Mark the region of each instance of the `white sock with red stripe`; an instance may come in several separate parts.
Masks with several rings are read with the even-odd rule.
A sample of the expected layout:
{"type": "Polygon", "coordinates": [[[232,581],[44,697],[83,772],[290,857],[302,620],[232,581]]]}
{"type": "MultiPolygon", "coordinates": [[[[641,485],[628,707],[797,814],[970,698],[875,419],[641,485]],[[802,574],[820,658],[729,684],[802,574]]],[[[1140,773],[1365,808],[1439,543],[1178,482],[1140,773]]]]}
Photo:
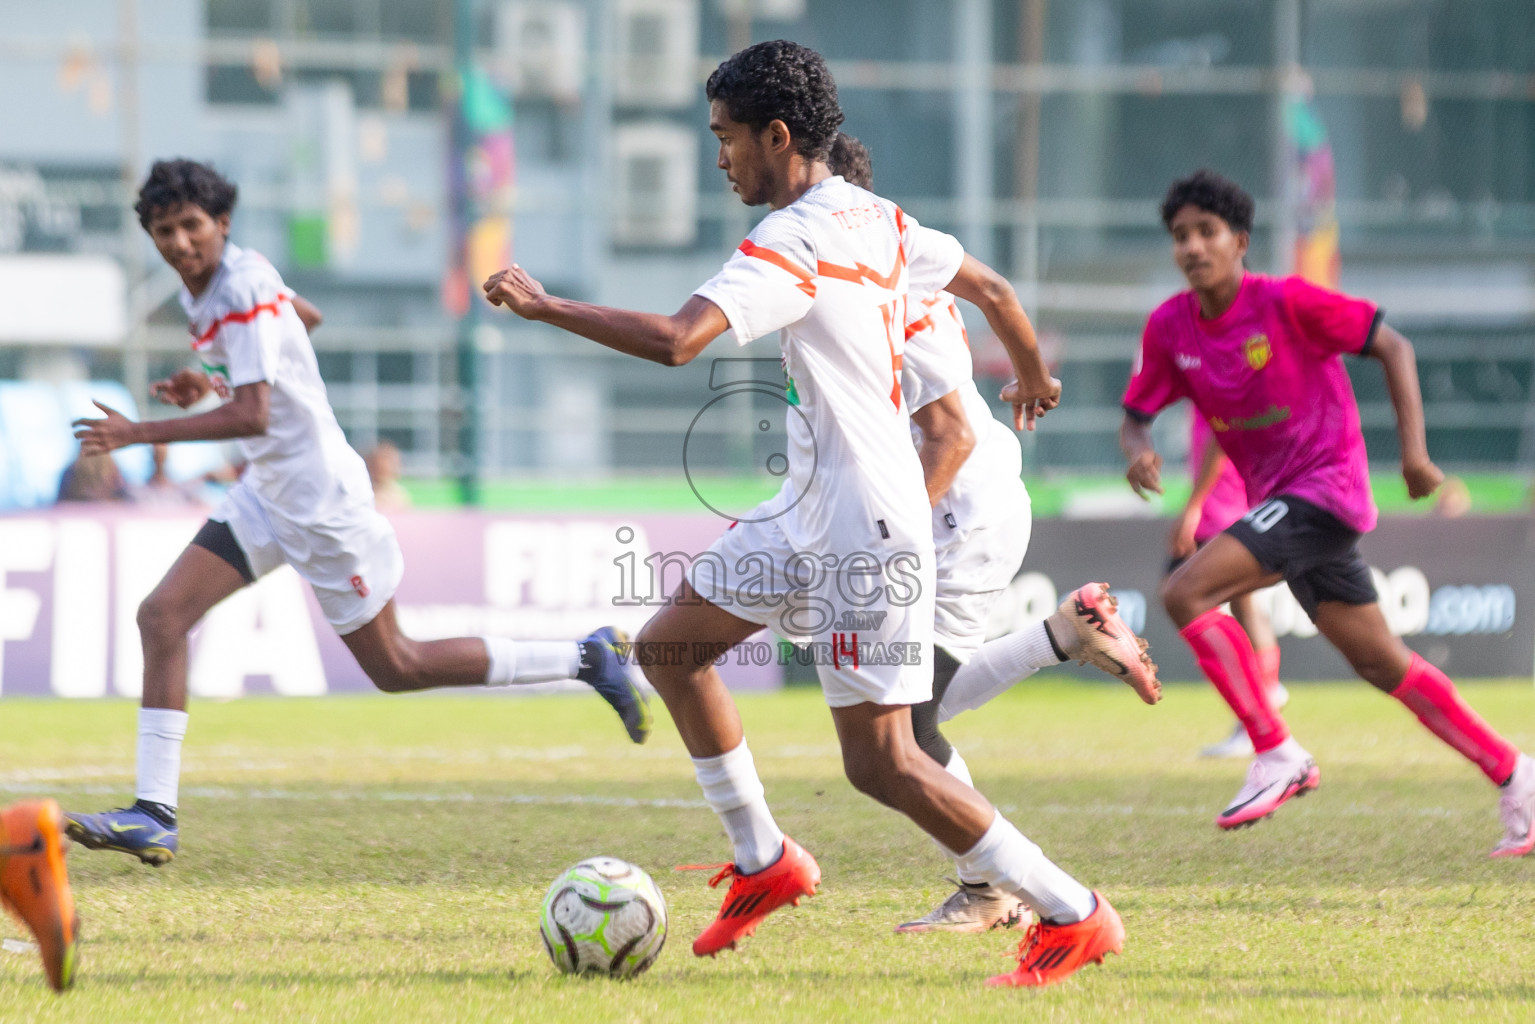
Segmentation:
{"type": "Polygon", "coordinates": [[[982,838],[969,850],[955,857],[962,879],[988,883],[1014,893],[1042,920],[1057,924],[1075,923],[1089,917],[1097,905],[1090,891],[1044,856],[1041,849],[998,813],[982,838]]]}
{"type": "Polygon", "coordinates": [[[1043,619],[1015,632],[988,642],[957,670],[940,703],[937,720],[944,723],[961,712],[978,708],[1043,668],[1058,665],[1062,660],[1051,641],[1043,619]]]}
{"type": "Polygon", "coordinates": [[[733,845],[735,866],[742,874],[753,874],[776,862],[784,850],[784,837],[766,804],[764,788],[756,772],[753,758],[744,737],[739,746],[718,756],[692,759],[698,781],[710,806],[720,818],[733,845]]]}
{"type": "Polygon", "coordinates": [[[522,684],[574,679],[581,667],[580,646],[577,642],[523,641],[488,636],[483,638],[490,662],[485,685],[492,686],[522,684]]]}

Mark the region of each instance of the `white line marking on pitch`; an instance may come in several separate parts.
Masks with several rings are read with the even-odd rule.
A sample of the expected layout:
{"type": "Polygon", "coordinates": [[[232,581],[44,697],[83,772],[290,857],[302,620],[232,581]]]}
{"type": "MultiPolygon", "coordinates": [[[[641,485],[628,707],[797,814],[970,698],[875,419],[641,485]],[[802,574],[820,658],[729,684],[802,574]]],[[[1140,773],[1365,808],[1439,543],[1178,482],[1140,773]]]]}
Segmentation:
{"type": "MultiPolygon", "coordinates": [[[[311,791],[276,789],[245,789],[189,786],[181,788],[183,795],[199,798],[229,800],[347,801],[368,800],[409,803],[481,803],[519,805],[577,805],[658,808],[706,808],[707,802],[697,799],[616,797],[588,794],[485,794],[458,792],[437,793],[354,790],[311,791]]],[[[110,795],[122,793],[123,786],[74,785],[65,787],[74,793],[89,795],[110,795]]],[[[27,794],[35,793],[37,787],[13,783],[0,783],[0,792],[27,794]]]]}
{"type": "MultiPolygon", "coordinates": [[[[585,805],[594,806],[694,809],[708,807],[704,800],[675,798],[638,798],[583,794],[485,794],[462,792],[371,791],[366,789],[323,790],[243,789],[228,787],[187,786],[181,792],[195,798],[227,800],[353,801],[362,800],[405,803],[480,803],[535,806],[585,805]]],[[[1120,805],[1096,803],[1079,805],[1050,804],[1024,807],[1013,804],[998,805],[999,810],[1008,815],[1061,815],[1107,817],[1203,817],[1211,814],[1209,807],[1120,805]]],[[[1482,816],[1482,809],[1431,807],[1408,808],[1390,812],[1359,804],[1351,804],[1328,812],[1343,817],[1371,817],[1387,814],[1431,818],[1482,816]]],[[[81,795],[113,795],[121,793],[124,787],[89,784],[77,784],[58,787],[81,795]]],[[[0,792],[30,795],[39,792],[36,785],[0,781],[0,792]]]]}

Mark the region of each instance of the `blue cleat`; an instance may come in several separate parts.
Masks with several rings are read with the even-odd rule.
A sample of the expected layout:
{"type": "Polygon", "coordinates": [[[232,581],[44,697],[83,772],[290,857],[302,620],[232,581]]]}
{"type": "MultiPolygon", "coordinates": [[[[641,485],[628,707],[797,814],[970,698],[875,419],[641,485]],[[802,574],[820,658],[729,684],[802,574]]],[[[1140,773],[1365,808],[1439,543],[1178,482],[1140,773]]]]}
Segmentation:
{"type": "Polygon", "coordinates": [[[618,712],[631,740],[636,744],[645,742],[652,728],[652,719],[646,694],[639,681],[639,670],[631,656],[632,649],[628,636],[616,627],[601,627],[582,642],[582,667],[578,677],[589,684],[618,712]]]}
{"type": "Polygon", "coordinates": [[[157,867],[162,866],[174,858],[178,849],[178,831],[175,825],[168,826],[155,816],[136,805],[95,814],[65,813],[65,833],[72,840],[92,850],[113,850],[137,856],[144,863],[157,867]]]}

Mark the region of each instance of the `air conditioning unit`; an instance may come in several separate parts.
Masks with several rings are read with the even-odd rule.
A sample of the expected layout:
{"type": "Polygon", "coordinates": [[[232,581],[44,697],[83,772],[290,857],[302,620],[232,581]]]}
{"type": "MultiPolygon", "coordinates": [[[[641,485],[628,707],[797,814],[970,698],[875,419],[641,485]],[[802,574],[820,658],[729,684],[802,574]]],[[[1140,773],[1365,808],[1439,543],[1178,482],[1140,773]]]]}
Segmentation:
{"type": "Polygon", "coordinates": [[[586,53],[586,24],[584,10],[574,3],[563,2],[547,3],[524,0],[508,0],[496,10],[494,45],[497,66],[507,84],[519,95],[545,96],[561,103],[571,103],[580,99],[584,82],[586,53]]]}
{"type": "Polygon", "coordinates": [[[616,126],[612,145],[615,163],[612,241],[621,245],[675,247],[691,245],[696,237],[699,146],[697,131],[669,122],[644,122],[616,126]]]}
{"type": "Polygon", "coordinates": [[[615,34],[614,101],[626,107],[677,108],[689,106],[698,95],[699,25],[698,0],[616,0],[617,21],[615,34]]]}
{"type": "Polygon", "coordinates": [[[760,20],[775,21],[796,21],[805,15],[805,0],[716,0],[716,5],[721,14],[729,18],[747,17],[760,20]]]}

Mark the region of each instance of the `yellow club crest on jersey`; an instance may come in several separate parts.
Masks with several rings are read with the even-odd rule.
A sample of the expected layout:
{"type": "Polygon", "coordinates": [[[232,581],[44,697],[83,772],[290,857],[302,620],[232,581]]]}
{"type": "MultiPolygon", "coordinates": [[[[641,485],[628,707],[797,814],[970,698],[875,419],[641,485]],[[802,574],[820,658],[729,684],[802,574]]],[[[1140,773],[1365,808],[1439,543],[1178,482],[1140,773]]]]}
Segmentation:
{"type": "Polygon", "coordinates": [[[1271,345],[1266,334],[1256,334],[1246,340],[1244,347],[1247,362],[1254,371],[1262,370],[1270,361],[1272,353],[1271,345]]]}

